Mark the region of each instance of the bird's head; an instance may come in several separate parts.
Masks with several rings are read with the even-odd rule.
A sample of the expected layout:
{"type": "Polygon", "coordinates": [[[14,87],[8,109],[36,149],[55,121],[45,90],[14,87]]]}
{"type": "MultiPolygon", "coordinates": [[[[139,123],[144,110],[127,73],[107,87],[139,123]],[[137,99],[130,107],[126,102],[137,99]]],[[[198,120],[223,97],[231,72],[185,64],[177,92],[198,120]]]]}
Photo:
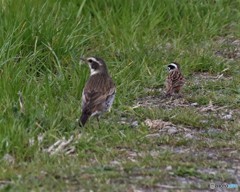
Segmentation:
{"type": "Polygon", "coordinates": [[[102,61],[104,60],[98,57],[88,57],[86,58],[79,58],[83,61],[89,66],[91,74],[89,75],[94,75],[100,73],[108,73],[106,65],[104,61],[102,61]]]}
{"type": "Polygon", "coordinates": [[[180,65],[178,63],[174,62],[171,63],[167,66],[168,68],[169,73],[170,72],[174,70],[180,70],[180,65]]]}

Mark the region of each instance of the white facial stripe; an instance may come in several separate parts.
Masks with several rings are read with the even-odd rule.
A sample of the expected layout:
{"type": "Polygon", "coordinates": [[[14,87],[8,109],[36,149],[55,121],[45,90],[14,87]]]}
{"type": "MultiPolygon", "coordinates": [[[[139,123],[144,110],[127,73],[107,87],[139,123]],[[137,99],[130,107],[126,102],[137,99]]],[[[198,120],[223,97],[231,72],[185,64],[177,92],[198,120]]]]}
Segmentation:
{"type": "Polygon", "coordinates": [[[100,70],[95,70],[91,68],[90,67],[91,72],[90,70],[90,76],[94,75],[100,72],[98,71],[100,70]]]}
{"type": "Polygon", "coordinates": [[[97,61],[94,57],[90,57],[86,59],[88,60],[87,61],[91,59],[92,60],[95,62],[97,62],[97,61]]]}
{"type": "Polygon", "coordinates": [[[89,57],[88,59],[87,57],[87,60],[91,60],[90,59],[95,62],[99,64],[99,65],[103,65],[97,60],[95,60],[97,59],[93,57],[89,57]]]}
{"type": "Polygon", "coordinates": [[[173,66],[177,69],[178,69],[178,66],[176,64],[172,63],[169,64],[173,66]]]}

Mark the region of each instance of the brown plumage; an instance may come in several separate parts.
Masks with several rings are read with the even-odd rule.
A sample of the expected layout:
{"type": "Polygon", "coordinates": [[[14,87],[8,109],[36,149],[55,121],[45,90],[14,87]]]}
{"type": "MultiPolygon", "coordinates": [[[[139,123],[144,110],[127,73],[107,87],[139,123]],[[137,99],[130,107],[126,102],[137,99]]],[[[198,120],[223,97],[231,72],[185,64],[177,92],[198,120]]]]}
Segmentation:
{"type": "Polygon", "coordinates": [[[92,116],[96,116],[98,118],[103,113],[110,110],[111,107],[115,97],[116,89],[115,85],[112,80],[108,73],[108,71],[105,62],[100,58],[92,57],[90,57],[86,59],[82,59],[88,64],[91,71],[90,77],[85,86],[82,95],[82,114],[79,120],[79,124],[80,126],[84,126],[88,119],[92,116]]]}
{"type": "Polygon", "coordinates": [[[167,77],[166,84],[166,96],[171,96],[175,93],[179,93],[181,89],[185,82],[185,79],[182,74],[180,69],[180,65],[178,63],[174,62],[168,65],[168,67],[169,73],[167,77]]]}

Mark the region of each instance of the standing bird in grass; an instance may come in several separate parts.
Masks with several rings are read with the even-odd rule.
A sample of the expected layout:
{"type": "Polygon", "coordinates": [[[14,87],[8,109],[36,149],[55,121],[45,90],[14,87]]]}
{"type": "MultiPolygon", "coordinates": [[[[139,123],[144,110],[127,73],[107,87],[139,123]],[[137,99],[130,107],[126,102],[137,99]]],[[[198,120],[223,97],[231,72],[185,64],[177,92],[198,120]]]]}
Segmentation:
{"type": "Polygon", "coordinates": [[[174,62],[173,62],[168,65],[168,69],[169,73],[167,77],[166,84],[166,96],[171,96],[176,93],[179,93],[181,89],[185,82],[185,79],[182,74],[180,69],[180,65],[178,63],[174,62]]]}
{"type": "Polygon", "coordinates": [[[81,60],[85,62],[89,66],[90,70],[90,76],[86,84],[85,85],[82,95],[82,113],[80,118],[79,119],[79,124],[82,128],[83,127],[89,118],[89,117],[96,116],[99,123],[99,116],[103,113],[109,111],[110,111],[112,105],[115,97],[116,89],[115,85],[113,81],[108,72],[107,66],[103,60],[103,59],[96,57],[89,57],[87,58],[81,58],[81,60]]]}

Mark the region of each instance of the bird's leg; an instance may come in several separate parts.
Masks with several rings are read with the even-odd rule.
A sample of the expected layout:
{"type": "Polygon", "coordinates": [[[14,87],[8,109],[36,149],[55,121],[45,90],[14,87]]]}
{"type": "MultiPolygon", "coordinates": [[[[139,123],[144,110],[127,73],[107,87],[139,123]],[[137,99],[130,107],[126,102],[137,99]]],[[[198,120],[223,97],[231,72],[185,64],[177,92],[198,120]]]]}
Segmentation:
{"type": "Polygon", "coordinates": [[[168,90],[165,95],[165,97],[172,97],[173,93],[172,94],[172,90],[168,90]]]}
{"type": "Polygon", "coordinates": [[[99,116],[95,117],[97,118],[99,130],[101,127],[100,128],[99,116]]]}
{"type": "Polygon", "coordinates": [[[176,98],[179,99],[179,98],[183,98],[183,94],[182,93],[178,93],[176,98]]]}
{"type": "Polygon", "coordinates": [[[180,91],[180,89],[176,89],[178,90],[175,90],[174,95],[175,93],[175,98],[177,98],[178,99],[183,97],[183,95],[180,91]]]}

